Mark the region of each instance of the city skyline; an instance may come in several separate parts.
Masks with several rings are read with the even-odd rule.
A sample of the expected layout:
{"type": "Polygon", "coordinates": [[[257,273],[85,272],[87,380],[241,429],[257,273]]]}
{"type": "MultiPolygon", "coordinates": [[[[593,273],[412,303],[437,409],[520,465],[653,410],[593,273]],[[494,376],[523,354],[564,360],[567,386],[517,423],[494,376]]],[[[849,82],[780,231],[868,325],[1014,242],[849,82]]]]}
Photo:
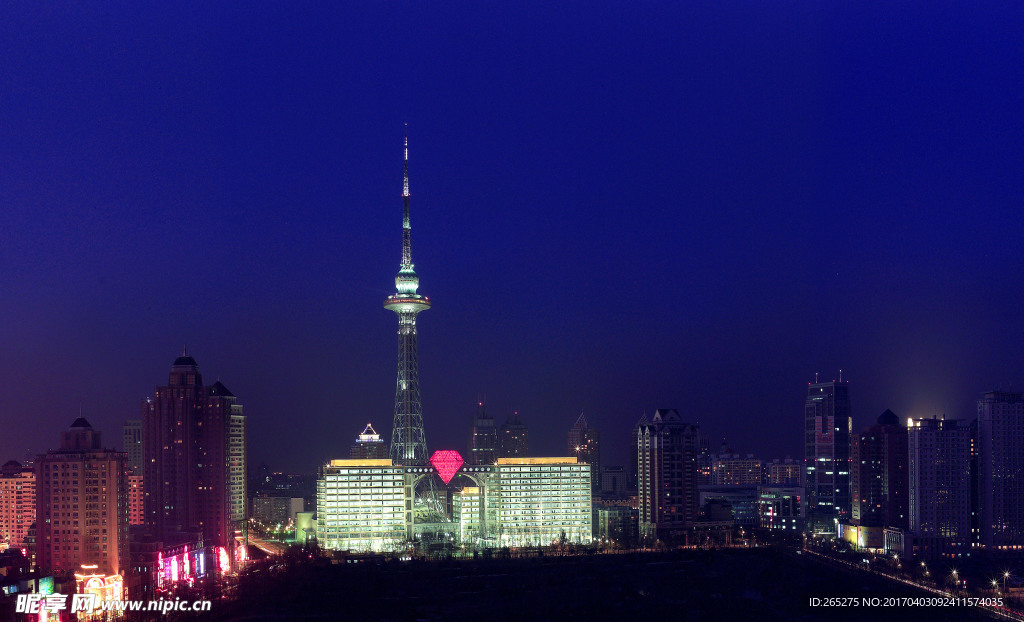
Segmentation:
{"type": "Polygon", "coordinates": [[[377,7],[317,8],[310,13],[225,7],[110,13],[91,7],[62,7],[43,18],[16,6],[0,31],[9,68],[0,166],[0,340],[3,344],[0,462],[53,449],[52,433],[80,413],[111,440],[185,345],[244,402],[251,427],[251,464],[298,472],[347,455],[353,436],[370,421],[389,441],[394,399],[394,318],[380,310],[394,271],[397,144],[408,121],[416,165],[417,270],[428,274],[433,307],[419,345],[424,410],[432,449],[462,449],[480,393],[498,423],[515,407],[530,430],[531,454],[562,455],[567,431],[582,409],[602,437],[602,463],[625,464],[630,429],[644,412],[670,408],[743,454],[800,459],[804,383],[844,375],[850,382],[855,433],[888,408],[902,417],[970,418],[983,391],[1021,389],[1024,330],[1016,316],[1024,295],[1019,244],[1021,83],[1019,21],[968,7],[815,8],[751,6],[740,8],[650,7],[585,11],[555,6],[542,24],[515,6],[468,13],[412,7],[396,16],[377,7]]]}

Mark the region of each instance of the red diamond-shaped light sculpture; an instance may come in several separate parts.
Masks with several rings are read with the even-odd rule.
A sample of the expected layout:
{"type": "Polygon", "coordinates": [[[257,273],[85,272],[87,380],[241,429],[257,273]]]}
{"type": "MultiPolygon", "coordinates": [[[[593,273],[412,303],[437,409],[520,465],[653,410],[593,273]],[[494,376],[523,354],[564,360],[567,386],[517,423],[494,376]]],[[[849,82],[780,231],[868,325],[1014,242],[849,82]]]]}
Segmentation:
{"type": "Polygon", "coordinates": [[[437,471],[446,486],[465,462],[457,450],[438,450],[433,453],[429,460],[429,462],[437,471]]]}

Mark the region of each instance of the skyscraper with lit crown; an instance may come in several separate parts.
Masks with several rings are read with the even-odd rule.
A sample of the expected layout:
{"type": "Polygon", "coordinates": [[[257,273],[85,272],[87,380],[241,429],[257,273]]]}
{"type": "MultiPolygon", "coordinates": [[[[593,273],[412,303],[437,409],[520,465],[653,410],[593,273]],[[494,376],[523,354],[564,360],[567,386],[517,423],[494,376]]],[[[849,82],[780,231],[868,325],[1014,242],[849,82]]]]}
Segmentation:
{"type": "Polygon", "coordinates": [[[383,306],[397,314],[399,323],[398,334],[398,358],[395,406],[390,451],[391,458],[396,465],[424,465],[428,458],[424,430],[418,372],[416,316],[430,307],[430,299],[417,293],[419,283],[412,260],[411,251],[410,198],[408,171],[408,141],[406,136],[404,154],[402,253],[400,269],[395,279],[396,291],[384,301],[383,306]]]}

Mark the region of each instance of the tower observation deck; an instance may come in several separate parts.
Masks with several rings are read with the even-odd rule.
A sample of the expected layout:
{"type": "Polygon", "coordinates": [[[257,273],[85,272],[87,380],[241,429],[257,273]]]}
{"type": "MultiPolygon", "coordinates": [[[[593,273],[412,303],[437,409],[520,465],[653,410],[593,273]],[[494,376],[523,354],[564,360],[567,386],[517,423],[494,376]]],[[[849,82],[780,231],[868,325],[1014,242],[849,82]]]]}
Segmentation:
{"type": "Polygon", "coordinates": [[[394,416],[390,449],[390,456],[396,465],[425,465],[428,458],[424,429],[418,372],[416,315],[429,308],[431,303],[427,297],[417,293],[419,282],[412,262],[408,162],[408,141],[406,136],[404,155],[402,250],[400,269],[395,279],[396,291],[384,301],[383,306],[398,315],[398,361],[394,416]]]}

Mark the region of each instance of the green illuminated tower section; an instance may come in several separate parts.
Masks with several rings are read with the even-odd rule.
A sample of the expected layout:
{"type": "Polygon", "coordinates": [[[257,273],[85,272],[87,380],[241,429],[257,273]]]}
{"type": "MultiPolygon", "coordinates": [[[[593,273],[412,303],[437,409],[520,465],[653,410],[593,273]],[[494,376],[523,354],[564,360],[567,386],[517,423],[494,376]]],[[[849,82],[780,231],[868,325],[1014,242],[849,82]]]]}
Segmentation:
{"type": "Polygon", "coordinates": [[[416,315],[429,308],[431,303],[428,298],[417,293],[419,282],[412,263],[411,246],[411,230],[409,210],[408,145],[407,136],[405,140],[404,159],[402,252],[400,269],[395,280],[397,291],[385,300],[383,306],[398,315],[398,360],[395,405],[390,452],[390,456],[396,465],[425,465],[428,457],[426,447],[418,373],[416,315]]]}

